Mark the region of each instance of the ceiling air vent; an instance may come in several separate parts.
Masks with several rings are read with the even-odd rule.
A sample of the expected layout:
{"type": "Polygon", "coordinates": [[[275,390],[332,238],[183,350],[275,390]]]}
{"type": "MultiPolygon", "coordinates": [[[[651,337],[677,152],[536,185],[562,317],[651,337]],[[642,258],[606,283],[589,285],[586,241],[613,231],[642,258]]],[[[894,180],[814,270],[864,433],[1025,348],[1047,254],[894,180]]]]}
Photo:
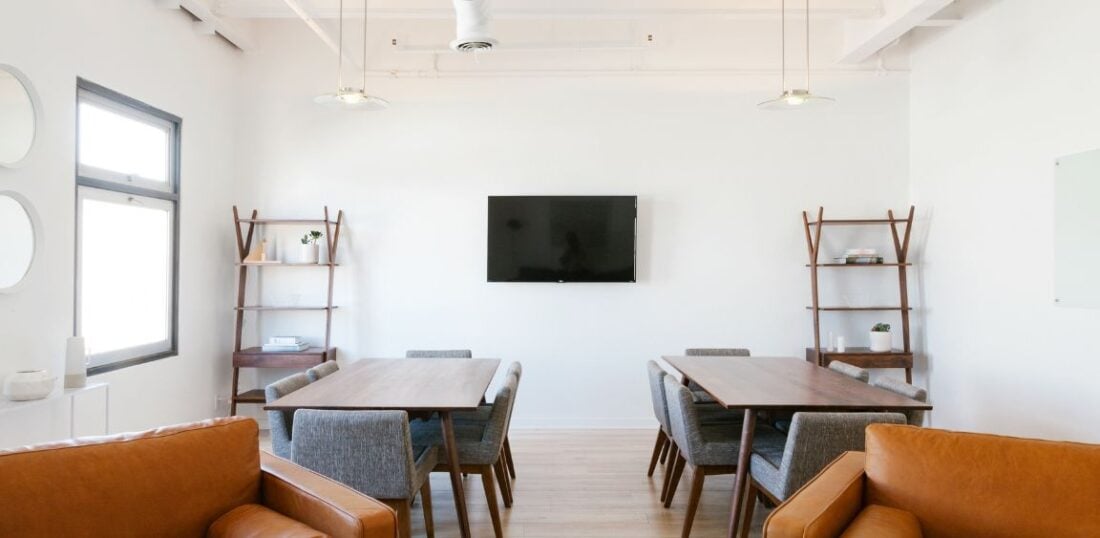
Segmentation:
{"type": "Polygon", "coordinates": [[[449,44],[452,49],[461,52],[478,52],[491,50],[499,42],[490,36],[490,0],[453,0],[456,16],[456,39],[449,44]]]}

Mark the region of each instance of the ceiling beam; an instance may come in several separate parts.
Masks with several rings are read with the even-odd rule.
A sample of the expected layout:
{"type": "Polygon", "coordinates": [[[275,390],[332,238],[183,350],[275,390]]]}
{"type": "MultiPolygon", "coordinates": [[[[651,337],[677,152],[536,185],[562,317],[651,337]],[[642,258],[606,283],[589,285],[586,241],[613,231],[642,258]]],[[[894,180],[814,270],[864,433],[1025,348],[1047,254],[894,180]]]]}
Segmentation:
{"type": "MultiPolygon", "coordinates": [[[[337,38],[333,38],[311,13],[312,9],[307,8],[303,0],[282,0],[297,18],[301,19],[306,26],[315,33],[320,40],[330,49],[333,54],[339,56],[342,50],[337,38]]],[[[345,52],[343,54],[343,61],[348,64],[354,66],[358,70],[362,70],[362,66],[345,52]]]]}
{"type": "Polygon", "coordinates": [[[849,21],[845,23],[845,42],[842,54],[838,62],[844,64],[855,64],[863,62],[902,37],[915,28],[922,25],[939,26],[938,22],[952,19],[933,19],[935,15],[951,4],[954,0],[884,0],[884,14],[879,19],[868,21],[849,21]]]}
{"type": "Polygon", "coordinates": [[[251,38],[247,34],[218,16],[200,0],[154,0],[155,5],[163,9],[179,9],[188,12],[194,20],[194,30],[201,35],[216,35],[242,51],[247,52],[254,49],[251,38]]]}
{"type": "MultiPolygon", "coordinates": [[[[495,20],[568,20],[572,19],[597,20],[622,20],[668,18],[716,18],[754,20],[773,20],[778,18],[778,9],[773,7],[721,8],[542,8],[510,8],[498,6],[492,11],[495,20]]],[[[223,2],[218,6],[218,12],[224,16],[235,18],[293,18],[296,14],[278,6],[245,2],[223,2]]],[[[370,19],[425,20],[453,20],[455,16],[453,8],[369,8],[370,19]]],[[[882,14],[880,10],[867,7],[825,7],[812,9],[811,16],[815,19],[872,19],[882,14]]],[[[338,19],[338,12],[336,8],[326,6],[312,9],[313,16],[320,19],[338,19]]],[[[362,8],[347,7],[344,14],[362,18],[362,8]]]]}

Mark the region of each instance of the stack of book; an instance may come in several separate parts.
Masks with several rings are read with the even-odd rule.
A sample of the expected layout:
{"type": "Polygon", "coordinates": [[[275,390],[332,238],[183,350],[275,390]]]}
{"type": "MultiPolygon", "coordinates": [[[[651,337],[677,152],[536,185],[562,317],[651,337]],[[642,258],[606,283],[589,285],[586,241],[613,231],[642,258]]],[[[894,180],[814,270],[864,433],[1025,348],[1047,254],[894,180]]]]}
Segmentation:
{"type": "Polygon", "coordinates": [[[291,336],[278,336],[269,338],[267,343],[263,344],[262,351],[267,352],[298,352],[307,350],[310,346],[299,337],[291,336]]]}
{"type": "Polygon", "coordinates": [[[842,257],[835,258],[837,263],[852,264],[880,264],[884,263],[883,257],[877,253],[876,249],[858,248],[847,249],[842,257]]]}

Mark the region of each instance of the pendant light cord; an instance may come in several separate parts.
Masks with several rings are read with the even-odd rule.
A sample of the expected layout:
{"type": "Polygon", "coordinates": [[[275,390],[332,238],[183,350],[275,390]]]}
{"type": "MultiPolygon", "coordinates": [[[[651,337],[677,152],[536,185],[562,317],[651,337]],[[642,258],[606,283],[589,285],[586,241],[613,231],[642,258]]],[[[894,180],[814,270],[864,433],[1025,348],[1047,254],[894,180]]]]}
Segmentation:
{"type": "Polygon", "coordinates": [[[338,87],[337,89],[338,93],[342,91],[344,87],[342,80],[343,42],[343,31],[344,9],[344,5],[343,0],[340,0],[339,5],[338,42],[339,40],[338,49],[338,87]]]}
{"type": "Polygon", "coordinates": [[[367,0],[363,0],[363,94],[366,95],[366,4],[367,0]]]}
{"type": "Polygon", "coordinates": [[[787,91],[786,80],[786,75],[785,32],[785,0],[781,0],[781,93],[787,91]]]}
{"type": "Polygon", "coordinates": [[[806,67],[805,80],[806,92],[810,91],[809,83],[810,75],[810,15],[809,6],[810,2],[809,0],[805,0],[805,16],[806,44],[805,42],[806,50],[806,67]]]}

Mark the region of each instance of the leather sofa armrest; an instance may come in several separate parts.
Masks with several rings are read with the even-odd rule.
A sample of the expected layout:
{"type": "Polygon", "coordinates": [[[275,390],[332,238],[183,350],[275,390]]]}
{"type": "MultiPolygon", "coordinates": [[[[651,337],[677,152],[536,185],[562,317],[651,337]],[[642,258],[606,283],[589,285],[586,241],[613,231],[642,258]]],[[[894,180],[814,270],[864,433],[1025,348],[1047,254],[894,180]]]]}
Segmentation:
{"type": "Polygon", "coordinates": [[[397,513],[381,502],[287,460],[262,451],[261,456],[261,499],[265,506],[336,538],[395,538],[398,532],[397,513]]]}
{"type": "Polygon", "coordinates": [[[861,452],[846,452],[831,463],[815,477],[773,511],[764,523],[764,538],[834,538],[840,535],[862,509],[863,501],[865,454],[861,452]]]}

